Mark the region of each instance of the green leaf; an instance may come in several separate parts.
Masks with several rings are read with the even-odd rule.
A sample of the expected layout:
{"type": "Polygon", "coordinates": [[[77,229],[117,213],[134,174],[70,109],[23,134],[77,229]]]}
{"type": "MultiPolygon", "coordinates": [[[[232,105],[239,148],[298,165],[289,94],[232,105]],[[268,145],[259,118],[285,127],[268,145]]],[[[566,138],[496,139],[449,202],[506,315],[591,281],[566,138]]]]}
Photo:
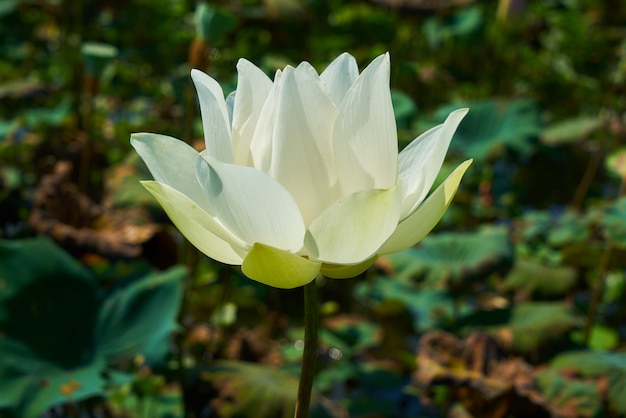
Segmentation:
{"type": "Polygon", "coordinates": [[[568,304],[560,302],[529,302],[514,306],[509,324],[502,329],[511,331],[513,338],[513,348],[516,352],[527,353],[538,350],[550,343],[556,342],[572,330],[583,325],[582,318],[577,315],[568,304]]]}
{"type": "Polygon", "coordinates": [[[404,259],[405,271],[398,274],[407,274],[407,269],[413,277],[439,287],[452,286],[453,290],[477,281],[484,280],[495,272],[505,273],[512,265],[514,253],[505,230],[500,228],[488,228],[475,233],[442,233],[428,236],[424,239],[419,247],[407,250],[408,254],[388,255],[393,266],[396,257],[404,259]]]}
{"type": "Polygon", "coordinates": [[[550,367],[557,370],[573,370],[578,372],[584,377],[605,377],[609,380],[608,397],[609,403],[612,408],[620,414],[626,414],[626,354],[596,351],[581,351],[561,354],[552,360],[550,367]]]}
{"type": "Polygon", "coordinates": [[[196,37],[203,40],[208,44],[213,46],[217,45],[232,31],[235,26],[236,22],[235,16],[230,13],[224,11],[218,10],[204,2],[199,2],[195,12],[194,18],[196,27],[196,37]]]}
{"type": "Polygon", "coordinates": [[[220,401],[216,409],[220,417],[247,417],[270,418],[286,416],[293,412],[296,400],[298,382],[296,378],[282,371],[266,366],[258,364],[233,361],[215,361],[201,375],[202,379],[213,383],[220,393],[220,401]]]}
{"type": "Polygon", "coordinates": [[[532,260],[518,260],[504,282],[504,288],[510,290],[521,290],[529,294],[537,293],[546,296],[560,296],[572,288],[576,283],[577,273],[574,268],[567,266],[552,267],[544,265],[532,260]]]}
{"type": "Polygon", "coordinates": [[[93,326],[99,304],[98,294],[92,274],[47,238],[38,238],[18,241],[0,241],[0,333],[4,336],[0,340],[0,408],[11,408],[20,417],[37,417],[53,405],[101,394],[103,390],[102,372],[105,366],[103,359],[96,356],[93,350],[93,326]]]}
{"type": "Polygon", "coordinates": [[[61,367],[57,364],[41,360],[33,351],[25,345],[10,338],[0,339],[0,351],[3,357],[0,361],[0,410],[8,408],[16,412],[17,416],[24,418],[37,418],[52,406],[104,394],[104,381],[101,374],[105,367],[103,359],[99,358],[87,364],[71,368],[61,367]]]}
{"type": "Polygon", "coordinates": [[[588,382],[564,377],[553,369],[546,369],[535,374],[535,381],[539,390],[550,402],[550,404],[565,416],[588,417],[596,417],[602,411],[603,407],[601,399],[601,394],[597,382],[588,382]]]}
{"type": "Polygon", "coordinates": [[[99,303],[99,299],[95,281],[91,273],[47,238],[37,238],[18,241],[0,241],[0,279],[3,285],[0,289],[0,333],[24,343],[40,358],[63,367],[71,368],[89,362],[93,355],[92,340],[93,327],[99,303]]]}
{"type": "Polygon", "coordinates": [[[549,125],[541,134],[541,141],[547,145],[553,146],[575,142],[590,137],[588,136],[603,125],[603,119],[596,117],[577,117],[549,125]]]}
{"type": "Polygon", "coordinates": [[[511,347],[513,351],[524,354],[535,353],[542,349],[547,349],[550,345],[561,341],[573,330],[582,326],[583,322],[582,318],[575,313],[569,304],[561,302],[528,302],[505,308],[479,311],[466,316],[459,321],[459,327],[466,329],[482,328],[497,336],[502,343],[511,347]]]}
{"type": "Polygon", "coordinates": [[[450,104],[438,109],[435,115],[437,120],[443,120],[453,110],[465,106],[471,110],[461,123],[451,144],[452,149],[462,152],[465,156],[480,160],[488,159],[501,153],[503,145],[520,154],[528,156],[535,148],[535,139],[541,131],[540,111],[536,104],[530,100],[514,100],[510,101],[498,100],[486,100],[474,102],[450,104]]]}
{"type": "Polygon", "coordinates": [[[439,47],[443,43],[451,39],[467,37],[475,32],[482,26],[483,20],[481,8],[476,7],[470,7],[461,9],[457,12],[444,18],[437,16],[426,19],[423,25],[423,31],[430,47],[434,49],[439,47]]]}
{"type": "Polygon", "coordinates": [[[398,301],[404,304],[409,310],[413,318],[413,329],[421,331],[430,330],[439,327],[441,322],[451,317],[453,312],[453,301],[446,289],[422,289],[416,284],[401,278],[378,277],[374,280],[369,282],[360,282],[357,286],[355,292],[357,298],[370,307],[374,307],[385,301],[398,301]]]}
{"type": "Polygon", "coordinates": [[[401,129],[408,129],[412,118],[416,113],[417,108],[413,99],[403,92],[396,90],[391,90],[392,102],[397,125],[401,129]]]}
{"type": "Polygon", "coordinates": [[[167,349],[167,345],[163,345],[170,333],[176,326],[175,320],[180,307],[183,281],[186,275],[186,270],[182,267],[174,267],[166,271],[150,274],[139,279],[124,284],[113,291],[105,300],[99,313],[95,329],[96,349],[99,354],[107,358],[113,358],[141,354],[150,358],[154,358],[167,349]]]}
{"type": "Polygon", "coordinates": [[[615,201],[604,211],[604,215],[601,219],[602,226],[609,239],[621,247],[626,247],[626,198],[622,198],[615,201]]]}
{"type": "Polygon", "coordinates": [[[108,64],[110,62],[117,57],[118,51],[115,46],[103,43],[95,42],[84,42],[81,47],[81,52],[84,59],[85,69],[88,74],[94,77],[99,78],[108,64]]]}
{"type": "Polygon", "coordinates": [[[36,108],[25,111],[23,116],[30,127],[37,127],[41,125],[51,126],[55,127],[61,125],[70,114],[72,110],[72,101],[68,98],[64,98],[57,103],[53,108],[36,108]]]}

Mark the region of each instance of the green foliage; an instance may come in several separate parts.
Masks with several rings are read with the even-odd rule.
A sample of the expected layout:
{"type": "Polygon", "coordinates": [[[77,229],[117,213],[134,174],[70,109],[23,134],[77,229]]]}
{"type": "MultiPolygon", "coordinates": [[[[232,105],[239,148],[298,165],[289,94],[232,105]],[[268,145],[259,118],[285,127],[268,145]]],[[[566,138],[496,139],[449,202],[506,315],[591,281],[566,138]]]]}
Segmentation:
{"type": "Polygon", "coordinates": [[[608,400],[610,405],[613,410],[620,414],[626,414],[626,354],[597,351],[581,351],[561,354],[555,357],[551,364],[551,368],[558,370],[571,370],[576,372],[585,377],[605,377],[608,381],[608,400]]]}
{"type": "Polygon", "coordinates": [[[456,12],[450,15],[440,18],[439,16],[431,17],[424,22],[423,31],[429,46],[433,49],[439,48],[443,44],[455,40],[460,40],[469,43],[467,39],[481,28],[483,21],[482,12],[480,8],[476,6],[472,6],[464,9],[460,9],[456,12]]]}
{"type": "Polygon", "coordinates": [[[0,394],[0,408],[12,409],[25,418],[35,417],[54,405],[104,394],[104,372],[107,368],[107,361],[118,360],[123,356],[143,354],[147,357],[166,351],[165,338],[171,329],[180,304],[181,281],[186,272],[179,268],[133,280],[115,290],[107,297],[103,298],[91,273],[46,238],[18,241],[0,241],[0,275],[3,285],[0,295],[0,331],[4,336],[0,341],[0,394]]]}
{"type": "Polygon", "coordinates": [[[279,370],[258,364],[232,361],[218,361],[213,363],[201,375],[204,380],[213,382],[223,395],[222,401],[218,404],[217,409],[221,417],[244,417],[255,416],[260,418],[279,417],[285,417],[292,414],[296,399],[298,381],[292,376],[279,370]]]}
{"type": "Polygon", "coordinates": [[[600,396],[598,384],[595,382],[587,382],[578,380],[568,379],[550,368],[539,373],[535,376],[538,387],[543,394],[554,406],[562,411],[566,411],[578,417],[596,417],[602,411],[603,407],[600,396]]]}
{"type": "Polygon", "coordinates": [[[535,141],[541,131],[542,127],[538,105],[530,100],[490,100],[457,103],[439,108],[435,114],[436,119],[442,121],[452,110],[464,107],[469,107],[470,111],[458,128],[451,145],[452,149],[460,152],[465,156],[481,160],[485,160],[498,157],[504,152],[503,146],[522,155],[530,155],[535,149],[535,141]]]}
{"type": "Polygon", "coordinates": [[[214,8],[204,2],[200,2],[196,8],[195,15],[196,33],[196,37],[203,40],[210,45],[218,45],[229,33],[234,27],[236,23],[235,16],[230,13],[214,8]]]}
{"type": "Polygon", "coordinates": [[[541,139],[544,144],[554,146],[570,143],[586,139],[594,132],[603,126],[604,121],[598,117],[588,117],[582,116],[555,123],[545,128],[541,134],[541,139]]]}
{"type": "Polygon", "coordinates": [[[577,273],[574,268],[567,266],[547,266],[532,260],[522,260],[518,259],[512,271],[508,274],[503,287],[508,290],[520,290],[531,295],[535,293],[540,296],[545,296],[558,297],[571,290],[576,283],[577,273]]]}
{"type": "Polygon", "coordinates": [[[432,286],[442,287],[444,286],[457,289],[472,283],[486,280],[491,274],[498,273],[503,274],[509,269],[513,261],[513,249],[509,242],[506,231],[500,228],[492,228],[473,233],[443,233],[430,235],[423,240],[420,247],[407,250],[404,254],[390,256],[393,265],[395,257],[408,257],[408,262],[403,270],[418,280],[426,281],[432,286]]]}

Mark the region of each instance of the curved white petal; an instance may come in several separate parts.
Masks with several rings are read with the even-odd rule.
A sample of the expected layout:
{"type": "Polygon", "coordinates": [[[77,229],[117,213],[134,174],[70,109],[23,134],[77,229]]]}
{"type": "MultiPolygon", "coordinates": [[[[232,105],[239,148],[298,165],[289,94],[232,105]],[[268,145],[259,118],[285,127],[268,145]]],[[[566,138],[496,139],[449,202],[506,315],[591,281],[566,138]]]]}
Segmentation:
{"type": "Polygon", "coordinates": [[[206,150],[209,154],[222,161],[227,162],[233,162],[233,154],[232,145],[230,140],[231,134],[230,125],[227,107],[221,86],[213,79],[201,71],[193,69],[191,72],[191,76],[197,91],[200,107],[204,133],[206,150]]]}
{"type": "Polygon", "coordinates": [[[344,52],[327,66],[325,70],[321,73],[320,78],[325,85],[328,92],[336,105],[340,105],[344,97],[359,75],[357,63],[353,56],[344,52]]]}
{"type": "Polygon", "coordinates": [[[265,172],[268,172],[272,161],[272,144],[278,112],[279,95],[281,88],[282,71],[278,70],[275,75],[274,82],[268,94],[268,96],[261,110],[250,144],[250,150],[253,166],[265,172]]]}
{"type": "Polygon", "coordinates": [[[455,195],[463,175],[471,164],[473,160],[467,160],[458,166],[448,177],[424,202],[418,209],[398,224],[397,228],[380,250],[379,255],[392,253],[406,249],[414,245],[421,240],[434,228],[441,218],[455,195]]]}
{"type": "Polygon", "coordinates": [[[298,72],[304,72],[308,73],[311,77],[315,78],[319,78],[319,75],[315,69],[309,62],[303,61],[294,69],[298,72]]]}
{"type": "Polygon", "coordinates": [[[355,193],[345,197],[336,202],[315,219],[310,226],[306,237],[304,250],[311,260],[334,264],[358,264],[372,257],[394,231],[398,223],[401,206],[401,195],[395,186],[386,190],[369,190],[355,193]]]}
{"type": "Polygon", "coordinates": [[[450,113],[444,123],[429,130],[410,143],[400,154],[398,158],[398,177],[402,179],[406,186],[401,219],[413,212],[426,196],[433,184],[441,167],[453,136],[459,124],[467,113],[469,109],[460,109],[450,113]]]}
{"type": "Polygon", "coordinates": [[[155,181],[143,181],[142,184],[155,198],[163,208],[174,224],[187,239],[197,248],[206,255],[216,260],[227,264],[240,265],[249,249],[239,240],[226,230],[193,201],[180,192],[166,184],[155,181]]]}
{"type": "Polygon", "coordinates": [[[331,203],[339,197],[334,168],[332,150],[332,123],[335,119],[337,110],[329,96],[325,92],[319,78],[312,76],[309,70],[300,71],[289,67],[282,73],[276,99],[273,104],[276,118],[271,139],[271,160],[265,170],[288,190],[298,204],[306,226],[331,203]]]}
{"type": "Polygon", "coordinates": [[[377,58],[365,69],[346,94],[339,108],[339,112],[335,126],[333,142],[338,176],[344,195],[358,191],[376,188],[386,189],[396,184],[398,149],[396,127],[389,86],[390,63],[388,53],[377,58]]]}
{"type": "Polygon", "coordinates": [[[314,262],[287,251],[281,250],[265,245],[259,243],[255,243],[252,249],[244,259],[242,265],[242,272],[248,277],[261,283],[275,287],[289,289],[305,285],[311,282],[319,274],[321,263],[314,262]]]}
{"type": "Polygon", "coordinates": [[[204,192],[196,179],[195,168],[195,163],[199,153],[186,143],[175,138],[163,135],[147,133],[137,133],[131,135],[131,144],[143,160],[152,174],[155,180],[168,185],[185,195],[206,209],[206,201],[204,192]]]}
{"type": "Polygon", "coordinates": [[[210,205],[209,214],[219,220],[232,233],[248,244],[261,243],[286,251],[297,252],[302,248],[305,232],[305,227],[296,202],[282,186],[264,172],[254,168],[223,163],[207,154],[202,154],[197,160],[196,171],[198,179],[204,190],[210,205]]]}
{"type": "Polygon", "coordinates": [[[272,88],[272,81],[260,69],[250,62],[244,59],[240,59],[237,65],[238,75],[238,82],[234,104],[232,124],[232,141],[234,157],[234,163],[241,165],[252,166],[252,159],[250,147],[256,126],[264,104],[268,97],[272,88]]]}

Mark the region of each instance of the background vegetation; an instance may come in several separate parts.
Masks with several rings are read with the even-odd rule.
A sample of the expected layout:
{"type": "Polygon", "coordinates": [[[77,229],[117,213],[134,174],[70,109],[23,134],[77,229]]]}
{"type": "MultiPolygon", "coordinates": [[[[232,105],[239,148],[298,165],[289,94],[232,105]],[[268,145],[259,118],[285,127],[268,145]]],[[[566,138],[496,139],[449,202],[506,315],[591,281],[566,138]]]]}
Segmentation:
{"type": "Polygon", "coordinates": [[[202,256],[186,243],[137,181],[151,177],[128,143],[131,132],[158,132],[201,144],[202,130],[189,75],[192,66],[204,70],[222,83],[225,93],[235,89],[237,59],[244,56],[268,72],[306,59],[320,70],[343,50],[352,53],[362,66],[384,51],[391,51],[393,99],[402,146],[443,119],[451,109],[467,106],[472,110],[456,134],[442,176],[464,158],[476,159],[452,206],[436,230],[417,247],[382,259],[360,278],[321,283],[323,322],[313,415],[317,417],[626,417],[626,198],[624,194],[626,174],[626,4],[620,0],[370,0],[252,0],[197,2],[190,0],[3,0],[0,4],[0,356],[0,417],[284,417],[292,415],[302,347],[301,290],[285,291],[265,287],[243,277],[238,268],[221,265],[202,256]]]}

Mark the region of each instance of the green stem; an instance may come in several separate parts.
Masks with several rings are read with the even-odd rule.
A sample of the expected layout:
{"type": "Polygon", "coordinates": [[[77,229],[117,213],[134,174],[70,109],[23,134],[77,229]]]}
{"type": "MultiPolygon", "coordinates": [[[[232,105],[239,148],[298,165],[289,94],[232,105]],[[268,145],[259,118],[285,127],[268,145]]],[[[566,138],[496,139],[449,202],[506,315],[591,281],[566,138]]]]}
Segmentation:
{"type": "Polygon", "coordinates": [[[295,411],[294,418],[307,418],[308,416],[314,376],[318,350],[319,306],[316,281],[314,279],[312,282],[304,286],[304,293],[305,341],[302,364],[295,411]]]}

